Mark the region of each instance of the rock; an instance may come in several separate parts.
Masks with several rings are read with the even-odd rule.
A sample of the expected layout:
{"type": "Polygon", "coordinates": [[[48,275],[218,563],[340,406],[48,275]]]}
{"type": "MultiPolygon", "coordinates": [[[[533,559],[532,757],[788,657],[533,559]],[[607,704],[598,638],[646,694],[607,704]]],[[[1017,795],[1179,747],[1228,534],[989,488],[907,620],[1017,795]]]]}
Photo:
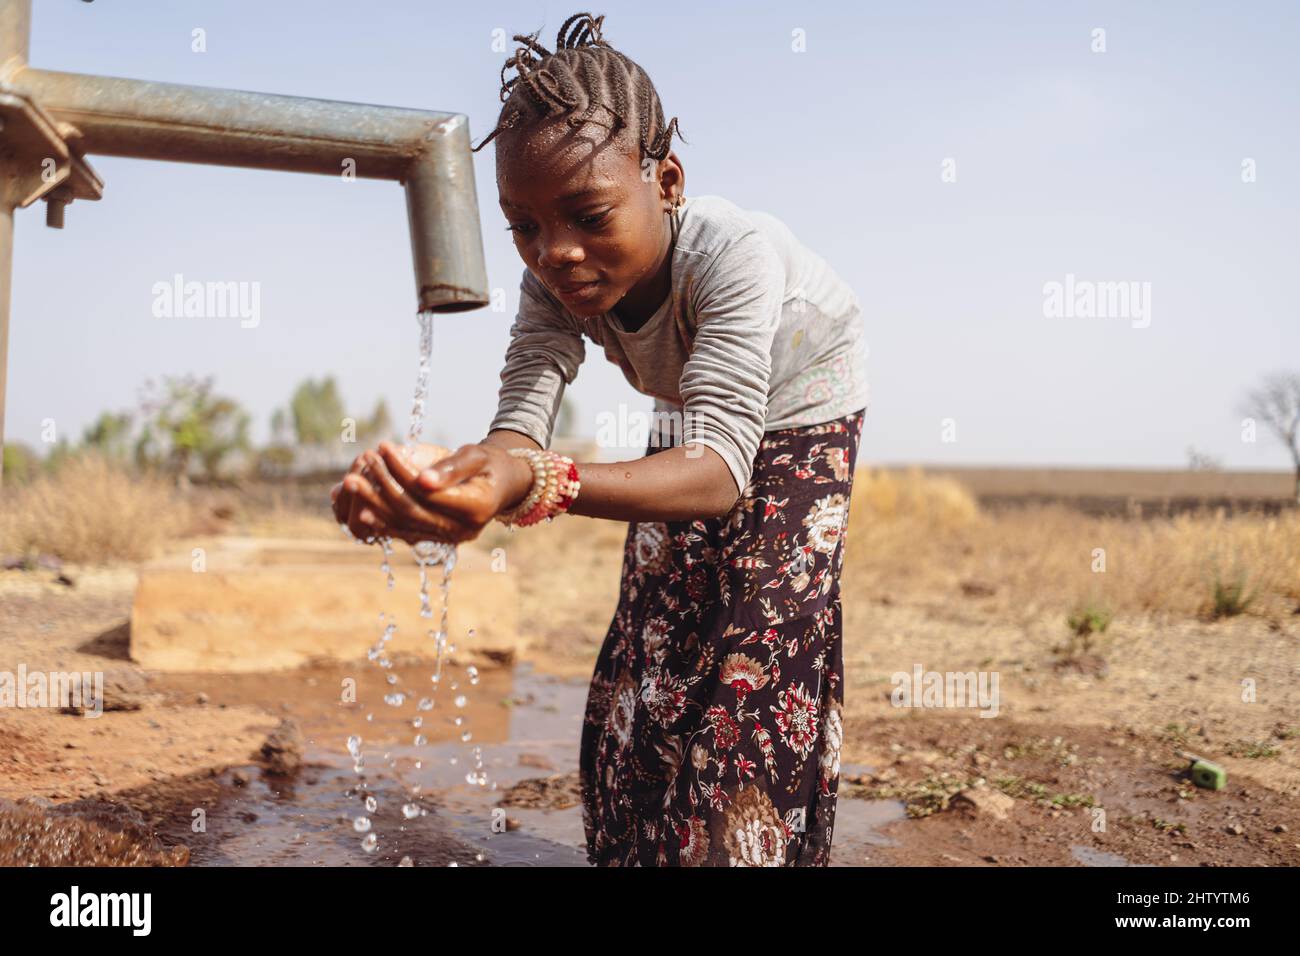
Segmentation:
{"type": "Polygon", "coordinates": [[[199,705],[204,705],[208,704],[210,699],[208,694],[205,692],[200,692],[196,698],[196,703],[199,705]]]}
{"type": "Polygon", "coordinates": [[[958,812],[965,816],[981,816],[999,820],[1006,820],[1015,803],[1013,798],[999,791],[989,788],[969,788],[959,792],[950,799],[949,808],[958,812]]]}
{"type": "MultiPolygon", "coordinates": [[[[161,696],[149,691],[146,679],[141,672],[132,668],[120,668],[103,672],[102,699],[102,711],[135,711],[154,703],[161,696]]],[[[96,688],[92,685],[84,690],[82,702],[72,704],[61,708],[61,712],[80,715],[86,711],[84,697],[94,693],[96,688]]]]}
{"type": "Polygon", "coordinates": [[[1225,829],[1227,833],[1234,835],[1242,835],[1244,832],[1244,828],[1238,824],[1230,824],[1225,829]]]}
{"type": "Polygon", "coordinates": [[[0,800],[0,866],[65,866],[88,867],[121,866],[185,866],[190,858],[186,846],[164,846],[141,814],[130,806],[103,800],[83,799],[53,807],[23,801],[17,806],[0,800]]]}
{"type": "Polygon", "coordinates": [[[1284,824],[1278,824],[1273,828],[1273,832],[1278,833],[1283,833],[1288,832],[1288,827],[1284,824]]]}
{"type": "Polygon", "coordinates": [[[251,777],[245,770],[239,769],[232,772],[231,778],[234,785],[241,787],[247,786],[251,781],[251,777]]]}
{"type": "Polygon", "coordinates": [[[555,770],[554,766],[551,760],[543,755],[524,752],[519,754],[517,763],[521,766],[527,766],[547,770],[555,770]]]}
{"type": "Polygon", "coordinates": [[[556,774],[543,778],[522,780],[506,790],[498,802],[499,806],[552,809],[565,809],[581,804],[579,773],[573,772],[566,774],[556,774]]]}
{"type": "Polygon", "coordinates": [[[294,720],[287,718],[267,737],[260,750],[261,759],[265,762],[267,773],[279,776],[291,775],[301,768],[302,762],[303,740],[297,724],[294,720]]]}

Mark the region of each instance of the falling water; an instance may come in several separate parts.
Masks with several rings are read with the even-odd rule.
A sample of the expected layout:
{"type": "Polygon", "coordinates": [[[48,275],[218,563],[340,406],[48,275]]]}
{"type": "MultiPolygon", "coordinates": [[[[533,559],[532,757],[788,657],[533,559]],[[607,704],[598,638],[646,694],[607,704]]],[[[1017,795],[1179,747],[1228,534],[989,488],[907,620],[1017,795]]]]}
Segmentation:
{"type": "MultiPolygon", "coordinates": [[[[434,642],[435,670],[430,679],[435,691],[441,686],[443,656],[455,652],[455,645],[448,642],[448,614],[450,581],[457,559],[455,544],[421,541],[412,546],[419,572],[420,617],[433,617],[428,591],[428,568],[441,565],[443,569],[440,591],[441,604],[439,627],[426,633],[434,642]]],[[[408,446],[414,448],[422,439],[431,369],[433,337],[433,312],[421,312],[418,317],[420,324],[419,364],[407,439],[408,446]]],[[[390,671],[394,665],[386,652],[386,645],[398,627],[394,621],[388,620],[378,641],[368,652],[369,660],[390,671]]],[[[360,844],[366,852],[374,852],[379,843],[369,816],[361,814],[352,820],[356,832],[365,834],[360,844]]],[[[391,539],[384,537],[379,540],[383,550],[381,570],[387,577],[387,589],[392,590],[395,584],[391,563],[393,552],[391,539]]],[[[467,782],[482,786],[488,783],[483,767],[481,746],[473,749],[474,766],[466,775],[467,782]]],[[[355,762],[354,770],[360,775],[364,768],[361,737],[354,735],[348,738],[347,747],[355,762]]],[[[426,812],[415,802],[419,789],[417,785],[402,808],[404,818],[412,819],[426,812]]],[[[424,718],[418,714],[410,721],[416,732],[413,743],[417,746],[427,745],[427,739],[421,731],[424,718]]],[[[459,738],[468,743],[472,737],[464,717],[458,714],[450,721],[460,730],[459,738]]],[[[408,697],[403,693],[395,690],[385,695],[385,704],[401,707],[408,697]]],[[[435,707],[431,697],[421,697],[416,703],[416,711],[425,712],[435,707]]],[[[378,805],[374,795],[366,794],[364,802],[366,812],[373,815],[378,805]]],[[[471,665],[465,669],[471,685],[478,684],[478,670],[471,665]]],[[[452,702],[457,710],[463,709],[469,701],[459,692],[452,702]]],[[[389,673],[385,678],[390,687],[398,683],[397,674],[389,673]]],[[[449,691],[459,691],[459,682],[450,681],[449,691]]],[[[409,857],[403,857],[399,866],[413,865],[409,857]]],[[[382,624],[388,615],[381,610],[379,617],[382,624]]],[[[367,785],[363,781],[359,788],[364,793],[367,785]]]]}

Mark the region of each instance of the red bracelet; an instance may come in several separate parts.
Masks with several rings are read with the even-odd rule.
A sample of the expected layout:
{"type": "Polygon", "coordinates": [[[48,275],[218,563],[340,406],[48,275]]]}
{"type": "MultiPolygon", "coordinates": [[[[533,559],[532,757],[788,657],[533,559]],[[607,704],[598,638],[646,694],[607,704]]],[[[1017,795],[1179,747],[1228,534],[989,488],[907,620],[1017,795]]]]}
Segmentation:
{"type": "Polygon", "coordinates": [[[514,448],[509,450],[510,454],[527,459],[533,472],[534,480],[529,492],[517,507],[496,515],[496,519],[509,526],[526,527],[547,520],[567,511],[579,493],[580,481],[576,463],[567,456],[548,450],[514,448]]]}

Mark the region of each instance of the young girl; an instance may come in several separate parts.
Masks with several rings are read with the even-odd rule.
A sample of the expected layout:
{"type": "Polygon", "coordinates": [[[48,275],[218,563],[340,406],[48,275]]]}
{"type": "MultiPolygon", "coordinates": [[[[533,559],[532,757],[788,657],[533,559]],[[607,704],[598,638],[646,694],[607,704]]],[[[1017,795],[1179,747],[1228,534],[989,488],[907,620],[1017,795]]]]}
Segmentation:
{"type": "Polygon", "coordinates": [[[561,513],[628,523],[620,598],[591,680],[579,756],[588,859],[598,865],[827,865],[838,782],[843,682],[839,578],[860,430],[868,401],[858,303],[851,289],[777,219],[714,196],[685,197],[683,163],[670,147],[677,120],[666,123],[658,96],[645,71],[601,38],[602,18],[579,13],[563,23],[552,53],[528,35],[507,63],[518,75],[503,81],[500,122],[478,148],[495,138],[499,202],[526,268],[501,380],[498,411],[483,442],[450,452],[427,445],[405,450],[386,442],[362,455],[333,494],[336,515],[358,536],[447,541],[471,540],[492,518],[523,526],[561,513]],[[587,339],[600,346],[638,392],[654,397],[657,422],[644,458],[618,463],[577,463],[546,450],[565,386],[575,380],[587,339]]]}

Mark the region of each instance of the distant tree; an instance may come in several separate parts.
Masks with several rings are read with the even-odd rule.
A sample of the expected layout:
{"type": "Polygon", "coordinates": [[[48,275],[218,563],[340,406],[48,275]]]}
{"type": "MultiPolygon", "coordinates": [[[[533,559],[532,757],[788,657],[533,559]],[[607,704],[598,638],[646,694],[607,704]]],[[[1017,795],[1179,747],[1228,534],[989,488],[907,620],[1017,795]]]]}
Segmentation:
{"type": "Polygon", "coordinates": [[[1192,446],[1187,449],[1189,471],[1218,471],[1222,469],[1222,460],[1207,454],[1199,452],[1192,446]]]}
{"type": "Polygon", "coordinates": [[[370,417],[359,421],[357,427],[357,440],[362,443],[374,444],[391,436],[393,425],[392,419],[386,401],[381,397],[378,401],[370,417]]]}
{"type": "Polygon", "coordinates": [[[102,412],[93,424],[84,430],[82,440],[82,447],[96,450],[108,458],[120,461],[128,460],[132,452],[132,439],[133,417],[129,412],[102,412]]]}
{"type": "Polygon", "coordinates": [[[1285,444],[1292,458],[1295,469],[1295,499],[1300,504],[1300,373],[1277,373],[1267,377],[1262,386],[1250,392],[1242,410],[1246,416],[1264,424],[1285,444]]]}
{"type": "Polygon", "coordinates": [[[140,400],[144,417],[142,430],[135,447],[136,462],[143,467],[159,467],[173,472],[179,485],[187,484],[193,464],[198,463],[205,474],[211,477],[217,474],[222,461],[233,452],[250,450],[248,434],[249,418],[235,400],[213,394],[213,378],[165,377],[159,385],[148,382],[140,400]]]}
{"type": "Polygon", "coordinates": [[[343,403],[339,395],[336,382],[331,375],[318,382],[310,378],[301,383],[294,392],[290,402],[290,410],[298,443],[303,445],[322,446],[339,440],[345,413],[343,403]]]}
{"type": "Polygon", "coordinates": [[[17,484],[29,481],[39,472],[41,465],[40,458],[30,446],[19,442],[6,442],[3,447],[3,473],[5,481],[17,484]]]}

